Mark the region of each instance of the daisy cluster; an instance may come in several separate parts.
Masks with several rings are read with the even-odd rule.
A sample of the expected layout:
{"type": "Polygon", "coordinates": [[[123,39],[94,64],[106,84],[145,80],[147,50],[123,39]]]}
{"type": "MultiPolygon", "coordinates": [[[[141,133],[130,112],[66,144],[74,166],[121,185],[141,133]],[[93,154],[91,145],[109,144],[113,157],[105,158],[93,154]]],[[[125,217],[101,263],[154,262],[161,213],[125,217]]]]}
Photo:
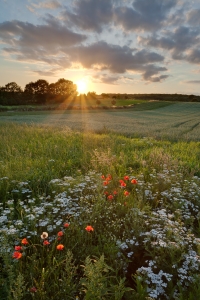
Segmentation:
{"type": "MultiPolygon", "coordinates": [[[[29,238],[36,236],[42,231],[46,231],[54,233],[61,229],[63,224],[72,217],[74,219],[78,218],[83,207],[81,208],[79,203],[83,197],[87,201],[94,197],[96,187],[96,177],[92,171],[91,173],[75,181],[72,177],[65,177],[62,179],[54,179],[49,182],[49,186],[54,186],[57,190],[66,189],[61,192],[52,191],[51,195],[41,195],[37,197],[31,197],[31,190],[27,189],[27,193],[25,199],[20,199],[24,189],[24,183],[22,182],[17,183],[17,188],[13,190],[9,193],[15,198],[18,196],[17,201],[13,199],[7,200],[5,208],[2,202],[0,205],[0,231],[12,236],[12,235],[21,237],[25,236],[29,238]]],[[[54,237],[52,234],[52,240],[54,237]]]]}
{"type": "Polygon", "coordinates": [[[124,274],[128,277],[135,274],[141,279],[149,296],[153,299],[169,299],[169,290],[172,285],[174,289],[171,299],[178,299],[179,291],[178,286],[181,285],[183,290],[187,291],[188,287],[193,283],[200,270],[200,240],[199,236],[200,226],[200,178],[194,177],[186,180],[181,172],[168,169],[164,166],[162,171],[152,170],[136,176],[129,174],[119,178],[116,174],[102,174],[92,171],[85,175],[81,175],[75,178],[68,177],[52,179],[49,183],[49,195],[44,194],[33,197],[29,182],[15,182],[15,186],[8,194],[9,200],[5,203],[0,205],[0,233],[2,245],[5,234],[10,238],[11,244],[6,247],[2,247],[0,251],[13,252],[13,244],[18,245],[19,241],[25,238],[34,240],[43,233],[49,233],[48,244],[56,239],[58,232],[62,231],[64,224],[73,224],[89,231],[94,231],[96,236],[104,235],[106,242],[112,241],[117,249],[115,258],[120,260],[124,274]]]}

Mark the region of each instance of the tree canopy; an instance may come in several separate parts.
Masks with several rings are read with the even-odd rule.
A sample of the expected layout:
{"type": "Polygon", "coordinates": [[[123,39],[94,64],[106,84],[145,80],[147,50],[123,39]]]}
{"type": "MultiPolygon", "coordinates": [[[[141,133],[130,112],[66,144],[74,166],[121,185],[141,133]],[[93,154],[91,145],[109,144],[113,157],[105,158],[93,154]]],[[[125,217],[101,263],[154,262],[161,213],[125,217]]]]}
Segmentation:
{"type": "Polygon", "coordinates": [[[53,95],[68,96],[73,95],[77,95],[77,87],[72,81],[61,78],[55,83],[53,83],[49,85],[49,94],[53,95]]]}
{"type": "Polygon", "coordinates": [[[22,93],[23,91],[21,87],[15,82],[11,82],[7,84],[3,87],[1,87],[1,91],[11,93],[22,93]]]}

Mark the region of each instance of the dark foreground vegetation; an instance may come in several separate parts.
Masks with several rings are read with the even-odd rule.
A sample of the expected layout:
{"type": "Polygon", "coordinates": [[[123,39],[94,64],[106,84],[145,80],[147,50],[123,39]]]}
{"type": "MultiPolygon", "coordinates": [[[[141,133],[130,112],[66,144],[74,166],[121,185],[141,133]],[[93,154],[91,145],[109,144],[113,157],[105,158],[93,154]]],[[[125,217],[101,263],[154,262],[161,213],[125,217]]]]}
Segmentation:
{"type": "Polygon", "coordinates": [[[99,105],[103,102],[103,99],[110,99],[110,106],[115,105],[117,99],[126,100],[130,99],[141,100],[177,101],[188,102],[200,102],[200,96],[191,95],[173,94],[126,94],[102,93],[101,95],[97,96],[95,92],[89,92],[78,96],[77,87],[72,81],[61,78],[57,82],[49,84],[46,80],[40,79],[35,82],[31,82],[27,84],[23,90],[17,83],[13,82],[8,83],[4,86],[0,87],[0,106],[19,105],[32,105],[36,104],[43,105],[55,103],[69,103],[72,107],[78,101],[82,99],[87,102],[88,101],[93,101],[94,104],[99,105]]]}
{"type": "Polygon", "coordinates": [[[183,142],[157,141],[152,138],[128,138],[118,134],[95,134],[87,132],[70,131],[63,127],[17,125],[4,123],[0,127],[0,246],[0,300],[50,300],[66,299],[77,300],[139,300],[156,299],[193,300],[199,299],[200,291],[200,215],[200,142],[183,142]]]}

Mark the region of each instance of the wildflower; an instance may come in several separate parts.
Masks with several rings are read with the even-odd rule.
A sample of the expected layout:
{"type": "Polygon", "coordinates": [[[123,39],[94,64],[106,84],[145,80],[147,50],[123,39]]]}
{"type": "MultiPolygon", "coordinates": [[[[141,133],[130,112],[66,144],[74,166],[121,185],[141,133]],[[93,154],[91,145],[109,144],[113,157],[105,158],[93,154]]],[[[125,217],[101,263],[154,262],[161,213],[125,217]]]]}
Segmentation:
{"type": "Polygon", "coordinates": [[[49,245],[51,243],[47,240],[44,240],[43,245],[49,245]]]}
{"type": "Polygon", "coordinates": [[[108,191],[105,191],[104,194],[107,195],[109,194],[108,191]]]}
{"type": "Polygon", "coordinates": [[[130,195],[130,192],[126,191],[124,191],[124,194],[126,197],[130,195]]]}
{"type": "Polygon", "coordinates": [[[114,196],[113,198],[113,195],[110,195],[106,198],[109,200],[113,200],[114,196]]]}
{"type": "Polygon", "coordinates": [[[129,176],[124,176],[124,180],[129,180],[129,176]]]}
{"type": "Polygon", "coordinates": [[[138,183],[136,179],[132,179],[131,182],[133,184],[137,184],[138,183]]]}
{"type": "Polygon", "coordinates": [[[106,180],[108,181],[112,180],[112,176],[109,174],[108,173],[106,180]]]}
{"type": "Polygon", "coordinates": [[[69,223],[65,223],[63,226],[66,228],[67,228],[71,225],[69,223]]]}
{"type": "Polygon", "coordinates": [[[41,239],[46,239],[48,237],[48,233],[47,232],[43,232],[41,236],[41,239]]]}
{"type": "Polygon", "coordinates": [[[30,288],[30,292],[34,293],[37,292],[37,291],[36,287],[32,286],[34,287],[30,288]]]}
{"type": "Polygon", "coordinates": [[[89,225],[84,229],[89,232],[94,231],[93,227],[89,225]]]}
{"type": "Polygon", "coordinates": [[[122,187],[126,187],[126,183],[125,182],[121,182],[120,186],[122,187]]]}
{"type": "Polygon", "coordinates": [[[105,176],[103,175],[100,177],[103,179],[105,179],[105,176]]]}
{"type": "Polygon", "coordinates": [[[23,238],[21,242],[23,245],[27,245],[28,243],[27,239],[25,238],[24,239],[23,238]]]}
{"type": "Polygon", "coordinates": [[[15,250],[17,251],[21,251],[22,250],[22,246],[15,246],[15,250]]]}
{"type": "Polygon", "coordinates": [[[117,191],[115,189],[113,192],[113,195],[117,195],[117,191]]]}
{"type": "Polygon", "coordinates": [[[60,230],[57,234],[59,238],[60,237],[64,235],[65,234],[61,231],[60,230]]]}
{"type": "Polygon", "coordinates": [[[104,187],[105,186],[109,184],[109,180],[108,182],[107,180],[103,182],[104,187]]]}
{"type": "Polygon", "coordinates": [[[60,244],[59,245],[58,244],[56,248],[58,249],[56,250],[63,250],[64,249],[64,245],[60,244]]]}
{"type": "Polygon", "coordinates": [[[22,253],[21,253],[17,251],[14,252],[12,257],[16,259],[20,259],[22,257],[22,253]]]}

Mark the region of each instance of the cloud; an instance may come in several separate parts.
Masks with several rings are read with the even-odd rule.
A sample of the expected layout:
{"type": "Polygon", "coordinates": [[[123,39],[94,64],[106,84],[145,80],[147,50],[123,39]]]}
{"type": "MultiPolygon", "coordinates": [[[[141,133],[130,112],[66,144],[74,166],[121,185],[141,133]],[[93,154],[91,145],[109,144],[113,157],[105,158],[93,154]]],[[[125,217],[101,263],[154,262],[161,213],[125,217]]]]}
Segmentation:
{"type": "MultiPolygon", "coordinates": [[[[118,73],[122,74],[128,71],[135,71],[143,74],[143,79],[150,81],[156,81],[154,75],[167,70],[165,67],[156,66],[154,63],[159,63],[164,61],[164,57],[156,52],[150,52],[146,50],[140,50],[136,51],[127,46],[112,45],[102,41],[86,46],[78,46],[68,49],[67,53],[73,62],[80,63],[84,68],[89,69],[94,69],[103,71],[106,70],[113,74],[118,73]]],[[[157,82],[165,78],[163,77],[161,78],[157,77],[157,82]]]]}
{"type": "Polygon", "coordinates": [[[159,30],[163,23],[166,19],[171,9],[176,6],[177,2],[176,0],[167,0],[163,1],[157,0],[135,0],[133,3],[133,7],[123,6],[119,7],[115,9],[115,23],[121,25],[125,31],[136,30],[144,30],[148,31],[155,30],[159,30]]]}
{"type": "Polygon", "coordinates": [[[145,45],[157,48],[160,48],[168,50],[174,49],[172,50],[177,51],[183,51],[189,48],[194,45],[199,43],[200,40],[198,36],[199,32],[198,31],[188,27],[184,26],[179,26],[181,27],[176,28],[173,32],[169,31],[165,33],[166,36],[158,38],[160,37],[153,35],[146,38],[140,38],[140,42],[145,45]]]}
{"type": "Polygon", "coordinates": [[[73,12],[69,12],[69,11],[68,7],[63,14],[62,14],[65,20],[65,21],[69,22],[74,26],[81,28],[85,30],[89,30],[99,32],[101,32],[103,27],[112,21],[112,17],[113,13],[112,9],[113,7],[113,1],[104,0],[98,1],[100,0],[79,0],[74,3],[74,8],[73,12]]]}
{"type": "Polygon", "coordinates": [[[189,11],[189,12],[187,16],[187,20],[189,24],[195,26],[199,26],[200,24],[200,9],[197,9],[193,10],[189,11]]]}
{"type": "Polygon", "coordinates": [[[33,12],[37,9],[47,9],[54,10],[58,8],[62,7],[59,1],[55,0],[53,1],[49,1],[41,2],[37,4],[36,3],[32,3],[26,7],[31,11],[32,12],[33,12]]]}
{"type": "Polygon", "coordinates": [[[107,84],[115,85],[119,84],[116,82],[121,78],[118,76],[110,76],[106,74],[100,74],[93,76],[94,82],[102,83],[107,84]]]}
{"type": "Polygon", "coordinates": [[[88,30],[93,31],[100,33],[106,25],[111,24],[114,22],[116,26],[121,25],[125,31],[140,30],[145,30],[150,31],[155,29],[159,29],[160,27],[167,18],[172,8],[176,6],[178,0],[167,0],[163,1],[157,0],[134,0],[131,5],[131,1],[105,0],[76,0],[73,9],[70,13],[68,6],[65,10],[62,15],[65,21],[71,23],[72,26],[78,27],[84,30],[88,30]]]}
{"type": "Polygon", "coordinates": [[[192,49],[192,51],[191,49],[185,57],[186,60],[191,63],[196,64],[200,64],[200,50],[198,49],[192,49]]]}
{"type": "Polygon", "coordinates": [[[188,81],[184,81],[184,83],[191,84],[200,84],[200,80],[192,80],[188,81]]]}
{"type": "Polygon", "coordinates": [[[200,34],[199,30],[185,26],[181,26],[177,28],[172,32],[168,30],[165,32],[165,36],[152,35],[147,37],[140,37],[139,42],[144,45],[156,48],[160,48],[171,51],[171,55],[172,59],[177,60],[185,60],[191,63],[198,64],[200,63],[200,51],[194,48],[200,44],[200,34]]]}
{"type": "Polygon", "coordinates": [[[34,25],[30,23],[26,22],[15,21],[6,22],[0,23],[0,37],[3,42],[14,47],[23,53],[25,51],[29,48],[38,50],[43,51],[51,49],[57,50],[61,47],[68,47],[74,45],[83,41],[87,38],[85,35],[76,33],[63,26],[57,21],[51,24],[39,25],[34,25]]]}
{"type": "MultiPolygon", "coordinates": [[[[102,73],[100,81],[116,84],[118,78],[116,74],[123,74],[127,72],[135,72],[141,74],[143,79],[150,82],[160,82],[169,76],[159,74],[167,70],[165,67],[158,65],[164,63],[165,57],[156,52],[144,49],[140,50],[127,46],[123,46],[111,44],[101,41],[89,44],[81,44],[87,41],[87,35],[76,33],[70,30],[54,17],[50,15],[46,15],[45,24],[41,25],[34,25],[28,22],[14,21],[9,21],[0,23],[0,37],[5,46],[3,50],[6,55],[15,58],[19,61],[32,63],[39,62],[47,66],[51,66],[50,70],[40,70],[33,71],[40,75],[51,76],[56,72],[57,68],[64,70],[69,69],[76,65],[82,66],[83,68],[102,72],[106,71],[114,75],[109,76],[102,73]]],[[[193,60],[191,52],[191,60],[193,60]]]]}
{"type": "Polygon", "coordinates": [[[163,62],[164,57],[157,53],[153,52],[149,52],[146,50],[142,50],[138,51],[133,54],[133,50],[130,47],[126,46],[113,45],[102,41],[86,46],[81,46],[73,47],[66,52],[72,57],[74,61],[80,62],[85,68],[90,68],[95,67],[101,70],[106,69],[113,73],[123,73],[128,70],[141,69],[141,65],[150,63],[155,62],[163,62]]]}
{"type": "Polygon", "coordinates": [[[166,75],[162,75],[156,76],[160,72],[168,70],[164,67],[157,66],[150,64],[144,67],[145,71],[143,74],[143,79],[147,81],[156,82],[160,82],[167,78],[168,77],[170,76],[166,75]]]}
{"type": "Polygon", "coordinates": [[[57,73],[60,71],[62,71],[62,68],[52,68],[54,69],[46,70],[36,70],[32,71],[32,72],[42,76],[48,77],[49,76],[57,76],[57,73]]]}

